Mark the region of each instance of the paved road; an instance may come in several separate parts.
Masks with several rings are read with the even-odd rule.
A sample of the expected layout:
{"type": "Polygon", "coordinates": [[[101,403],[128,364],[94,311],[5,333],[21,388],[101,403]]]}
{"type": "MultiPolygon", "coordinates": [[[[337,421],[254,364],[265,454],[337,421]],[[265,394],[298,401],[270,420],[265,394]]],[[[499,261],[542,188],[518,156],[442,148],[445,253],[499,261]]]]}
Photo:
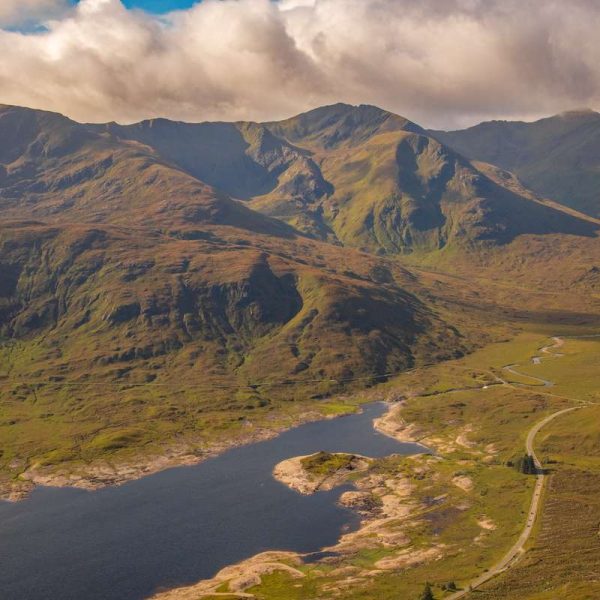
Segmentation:
{"type": "MultiPolygon", "coordinates": [[[[586,404],[563,409],[549,415],[534,425],[528,433],[526,440],[526,452],[533,457],[537,471],[534,490],[525,526],[519,538],[502,559],[490,569],[474,580],[465,589],[448,596],[445,600],[456,600],[465,596],[475,589],[507,569],[524,553],[524,547],[531,535],[539,511],[541,498],[546,478],[534,446],[535,439],[540,430],[557,417],[580,408],[586,404]]],[[[564,341],[559,338],[553,338],[555,345],[542,348],[543,352],[557,356],[561,356],[547,351],[553,348],[560,347],[564,341]]]]}

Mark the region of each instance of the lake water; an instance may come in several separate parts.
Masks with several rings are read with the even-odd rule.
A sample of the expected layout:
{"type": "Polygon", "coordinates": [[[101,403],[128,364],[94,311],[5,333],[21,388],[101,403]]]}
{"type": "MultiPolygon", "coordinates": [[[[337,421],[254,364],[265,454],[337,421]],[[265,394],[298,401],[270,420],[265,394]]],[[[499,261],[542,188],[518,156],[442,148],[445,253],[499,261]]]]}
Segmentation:
{"type": "Polygon", "coordinates": [[[197,465],[173,468],[123,485],[91,492],[69,488],[38,488],[24,501],[15,504],[0,502],[0,599],[5,600],[136,600],[145,598],[159,589],[193,583],[212,576],[221,568],[265,550],[285,550],[313,552],[336,542],[342,532],[358,527],[357,515],[335,504],[346,487],[303,497],[272,478],[273,467],[281,460],[322,450],[332,452],[351,452],[376,457],[392,454],[413,454],[424,450],[416,444],[402,444],[374,431],[372,420],[384,412],[385,405],[378,403],[364,406],[362,413],[303,425],[288,431],[273,439],[233,449],[197,465]]]}

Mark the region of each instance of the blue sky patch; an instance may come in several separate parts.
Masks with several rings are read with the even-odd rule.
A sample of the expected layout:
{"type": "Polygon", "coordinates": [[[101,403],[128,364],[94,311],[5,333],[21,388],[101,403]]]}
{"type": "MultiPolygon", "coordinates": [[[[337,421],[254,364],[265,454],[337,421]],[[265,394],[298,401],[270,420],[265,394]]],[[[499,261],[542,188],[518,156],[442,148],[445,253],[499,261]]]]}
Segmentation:
{"type": "Polygon", "coordinates": [[[164,13],[176,10],[186,9],[197,3],[199,0],[122,0],[124,5],[129,8],[137,8],[142,9],[148,12],[157,13],[164,13]]]}

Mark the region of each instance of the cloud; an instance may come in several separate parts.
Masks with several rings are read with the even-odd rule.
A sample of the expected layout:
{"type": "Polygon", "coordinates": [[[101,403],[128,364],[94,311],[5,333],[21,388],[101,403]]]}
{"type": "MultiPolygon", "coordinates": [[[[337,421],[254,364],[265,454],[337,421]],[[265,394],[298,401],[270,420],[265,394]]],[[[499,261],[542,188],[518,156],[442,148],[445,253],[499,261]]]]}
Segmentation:
{"type": "MultiPolygon", "coordinates": [[[[338,101],[377,104],[430,127],[462,125],[488,118],[530,118],[583,106],[600,107],[600,4],[594,0],[544,0],[316,0],[207,0],[187,10],[160,17],[125,9],[119,0],[82,0],[78,6],[46,25],[49,31],[35,35],[0,31],[0,102],[56,110],[83,121],[131,121],[158,116],[189,120],[278,119],[319,105],[338,101]]],[[[0,22],[12,13],[7,9],[27,3],[32,11],[57,10],[67,5],[59,0],[2,0],[0,22]]]]}
{"type": "Polygon", "coordinates": [[[50,18],[54,18],[63,14],[71,7],[69,0],[1,0],[0,5],[0,27],[17,27],[23,25],[35,24],[50,18]]]}

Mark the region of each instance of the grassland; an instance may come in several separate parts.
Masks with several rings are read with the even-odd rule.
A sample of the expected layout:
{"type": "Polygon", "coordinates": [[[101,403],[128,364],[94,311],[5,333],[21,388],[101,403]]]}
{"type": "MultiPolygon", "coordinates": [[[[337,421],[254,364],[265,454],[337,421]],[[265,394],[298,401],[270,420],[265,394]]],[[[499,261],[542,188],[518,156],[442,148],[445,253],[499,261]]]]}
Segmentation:
{"type": "Polygon", "coordinates": [[[538,531],[525,558],[513,569],[483,587],[476,596],[488,600],[526,598],[532,600],[567,598],[571,600],[592,600],[600,595],[600,539],[598,532],[600,509],[600,439],[598,428],[600,417],[598,378],[598,360],[600,345],[598,338],[566,339],[564,345],[559,351],[565,355],[556,361],[548,360],[540,366],[540,372],[553,375],[556,382],[554,392],[582,399],[592,403],[550,424],[539,436],[538,448],[551,474],[538,531]]]}
{"type": "Polygon", "coordinates": [[[324,476],[330,475],[341,469],[345,469],[351,466],[354,456],[346,454],[333,454],[325,452],[319,452],[315,454],[301,459],[301,464],[304,470],[313,475],[324,476]]]}
{"type": "MultiPolygon", "coordinates": [[[[549,389],[523,386],[521,382],[470,390],[461,389],[480,386],[507,364],[518,361],[527,364],[549,340],[536,332],[525,332],[511,341],[492,345],[461,360],[407,374],[386,385],[391,396],[404,398],[405,405],[397,417],[417,426],[418,437],[437,450],[435,458],[406,459],[396,458],[376,460],[368,474],[383,473],[390,478],[406,478],[413,487],[410,498],[405,499],[408,512],[388,527],[401,528],[408,540],[397,548],[378,543],[301,567],[306,577],[299,580],[278,572],[263,576],[261,584],[250,590],[257,598],[268,600],[289,598],[418,598],[426,580],[432,583],[436,598],[446,598],[448,581],[463,587],[499,560],[517,538],[523,527],[534,479],[507,467],[507,463],[523,453],[527,430],[546,415],[574,404],[570,398],[580,394],[590,401],[597,396],[596,372],[598,340],[567,340],[561,350],[565,357],[550,357],[526,370],[536,376],[552,376],[557,385],[549,389]],[[396,569],[382,569],[386,559],[392,564],[396,558],[396,569]],[[397,560],[408,551],[417,561],[397,560]]],[[[598,406],[591,406],[563,416],[540,433],[536,446],[551,474],[545,494],[542,515],[524,558],[512,569],[472,594],[473,598],[526,598],[532,600],[563,598],[578,600],[596,598],[599,560],[598,519],[598,406]]]]}

